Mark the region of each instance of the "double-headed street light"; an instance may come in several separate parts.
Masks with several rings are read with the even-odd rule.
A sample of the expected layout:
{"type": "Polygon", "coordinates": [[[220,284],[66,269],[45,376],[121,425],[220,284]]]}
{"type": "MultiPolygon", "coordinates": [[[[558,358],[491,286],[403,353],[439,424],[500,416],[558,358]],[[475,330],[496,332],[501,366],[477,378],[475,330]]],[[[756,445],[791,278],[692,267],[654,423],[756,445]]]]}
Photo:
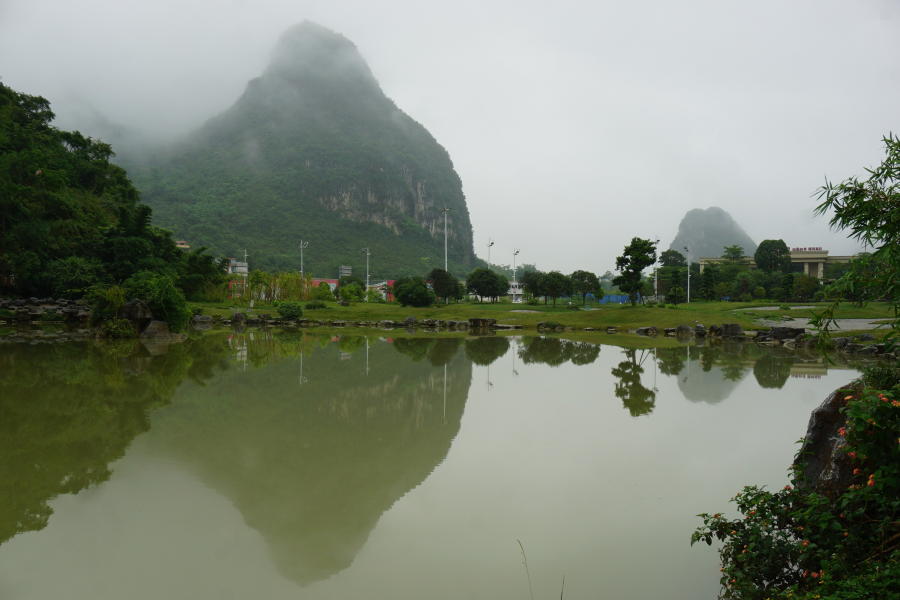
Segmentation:
{"type": "Polygon", "coordinates": [[[303,258],[303,249],[304,249],[309,246],[309,242],[304,242],[301,238],[299,246],[301,255],[301,276],[302,278],[304,273],[303,258]]]}
{"type": "Polygon", "coordinates": [[[496,243],[489,238],[489,241],[487,245],[488,253],[488,260],[489,270],[491,267],[490,254],[490,250],[492,246],[496,243]]]}
{"type": "Polygon", "coordinates": [[[687,303],[690,303],[690,285],[691,263],[691,253],[687,246],[684,246],[684,249],[687,253],[687,261],[688,265],[687,278],[687,303]]]}

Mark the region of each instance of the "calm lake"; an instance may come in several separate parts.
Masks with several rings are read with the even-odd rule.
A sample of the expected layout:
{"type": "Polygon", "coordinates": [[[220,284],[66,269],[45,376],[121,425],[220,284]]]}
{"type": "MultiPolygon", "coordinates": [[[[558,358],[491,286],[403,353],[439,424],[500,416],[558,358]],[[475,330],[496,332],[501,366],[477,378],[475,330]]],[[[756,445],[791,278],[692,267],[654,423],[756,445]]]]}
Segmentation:
{"type": "Polygon", "coordinates": [[[811,412],[831,391],[859,376],[855,369],[828,365],[816,354],[764,349],[751,344],[638,350],[545,337],[389,337],[296,332],[220,332],[168,346],[81,343],[0,343],[0,597],[5,600],[238,599],[531,599],[548,599],[558,597],[565,575],[565,599],[715,599],[719,590],[716,548],[688,545],[699,512],[733,511],[728,500],[745,484],[785,485],[790,464],[811,412]],[[527,553],[527,571],[517,539],[527,553]]]}

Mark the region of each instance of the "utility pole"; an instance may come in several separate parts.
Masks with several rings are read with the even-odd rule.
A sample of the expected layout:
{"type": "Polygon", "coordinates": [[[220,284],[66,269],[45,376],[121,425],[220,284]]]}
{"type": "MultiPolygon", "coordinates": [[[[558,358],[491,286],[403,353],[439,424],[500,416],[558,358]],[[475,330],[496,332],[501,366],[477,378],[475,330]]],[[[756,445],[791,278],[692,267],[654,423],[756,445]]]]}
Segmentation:
{"type": "MultiPolygon", "coordinates": [[[[249,256],[246,249],[242,250],[244,251],[238,250],[238,254],[243,253],[244,261],[245,265],[246,265],[245,269],[249,272],[249,264],[247,260],[248,256],[249,256]]],[[[243,294],[246,295],[247,272],[242,273],[243,283],[243,294]]]]}
{"type": "MultiPolygon", "coordinates": [[[[659,303],[658,294],[658,266],[659,256],[657,253],[657,258],[654,264],[654,296],[655,302],[659,303]]],[[[657,248],[660,241],[657,235],[656,242],[657,248]]]]}
{"type": "Polygon", "coordinates": [[[301,276],[302,278],[304,273],[303,260],[303,249],[307,247],[309,244],[309,242],[304,242],[301,238],[299,248],[300,248],[301,258],[301,276]]]}
{"type": "Polygon", "coordinates": [[[448,272],[448,253],[447,230],[447,214],[452,208],[442,208],[441,211],[444,215],[445,227],[445,266],[444,270],[448,272]]]}
{"type": "Polygon", "coordinates": [[[366,292],[368,292],[369,286],[369,257],[372,255],[368,247],[362,249],[362,253],[366,256],[367,269],[366,276],[366,292]]]}
{"type": "Polygon", "coordinates": [[[518,283],[516,277],[516,257],[520,251],[519,249],[514,249],[513,260],[514,275],[513,276],[513,282],[515,285],[514,289],[513,300],[515,299],[515,291],[519,289],[518,283]]]}
{"type": "Polygon", "coordinates": [[[490,252],[491,247],[494,245],[494,241],[492,241],[489,237],[489,241],[487,245],[488,253],[488,261],[489,269],[491,269],[490,252]]]}
{"type": "Polygon", "coordinates": [[[690,304],[690,285],[691,263],[691,252],[686,245],[684,249],[687,253],[688,262],[687,283],[687,303],[690,304]]]}

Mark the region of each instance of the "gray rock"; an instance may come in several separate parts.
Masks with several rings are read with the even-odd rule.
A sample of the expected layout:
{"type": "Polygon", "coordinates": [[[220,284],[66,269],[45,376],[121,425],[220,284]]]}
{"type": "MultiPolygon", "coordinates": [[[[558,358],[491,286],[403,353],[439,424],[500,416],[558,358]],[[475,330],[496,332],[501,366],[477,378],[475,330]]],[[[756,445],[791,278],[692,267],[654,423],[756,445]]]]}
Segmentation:
{"type": "MultiPolygon", "coordinates": [[[[488,328],[495,324],[496,324],[496,319],[476,318],[470,318],[469,323],[470,327],[475,328],[488,328]]],[[[540,329],[540,324],[538,324],[538,328],[540,329]]]]}
{"type": "Polygon", "coordinates": [[[877,338],[873,335],[868,333],[864,333],[859,336],[860,341],[875,341],[876,339],[877,338]]]}
{"type": "Polygon", "coordinates": [[[845,398],[848,394],[846,389],[836,391],[829,395],[823,403],[812,412],[804,442],[794,461],[795,466],[806,462],[805,480],[799,487],[808,487],[833,499],[848,488],[853,476],[853,466],[849,457],[841,450],[845,444],[845,438],[839,435],[838,430],[845,425],[846,417],[839,412],[845,404],[845,398]]]}
{"type": "Polygon", "coordinates": [[[866,346],[859,344],[852,343],[844,344],[843,351],[847,353],[857,353],[866,346]]]}
{"type": "Polygon", "coordinates": [[[721,327],[717,325],[711,325],[709,328],[709,335],[712,337],[721,336],[722,334],[722,327],[721,327]]]}
{"type": "Polygon", "coordinates": [[[417,326],[417,321],[416,317],[412,316],[408,316],[404,321],[404,326],[407,328],[413,328],[417,326]]]}
{"type": "Polygon", "coordinates": [[[672,336],[676,333],[676,328],[664,328],[664,336],[672,336]]]}
{"type": "Polygon", "coordinates": [[[742,328],[739,324],[733,323],[723,323],[722,328],[722,335],[725,337],[736,337],[745,335],[742,328]]]}
{"type": "Polygon", "coordinates": [[[806,331],[802,328],[796,328],[779,326],[777,327],[773,327],[769,333],[770,337],[781,341],[790,338],[796,338],[806,333],[806,331]]]}
{"type": "Polygon", "coordinates": [[[159,335],[166,335],[171,333],[167,322],[158,320],[152,320],[142,332],[141,331],[140,337],[153,337],[159,335]]]}
{"type": "Polygon", "coordinates": [[[195,322],[208,322],[212,321],[212,317],[211,316],[203,315],[194,315],[191,319],[195,322]]]}
{"type": "MultiPolygon", "coordinates": [[[[657,326],[651,326],[649,327],[642,327],[637,329],[636,332],[639,335],[653,337],[655,337],[659,334],[657,326]]],[[[609,331],[617,331],[616,328],[611,327],[606,330],[609,331]]]]}
{"type": "Polygon", "coordinates": [[[697,324],[694,328],[694,332],[696,336],[696,337],[701,338],[705,337],[707,333],[705,326],[701,324],[697,324]]]}
{"type": "Polygon", "coordinates": [[[878,348],[875,346],[864,346],[856,351],[856,354],[861,355],[874,355],[878,354],[878,348]]]}
{"type": "Polygon", "coordinates": [[[693,328],[684,324],[680,324],[676,329],[675,333],[676,337],[681,338],[687,338],[694,337],[695,333],[693,328]]]}
{"type": "Polygon", "coordinates": [[[232,316],[231,321],[235,324],[244,324],[247,322],[247,318],[245,314],[240,312],[235,312],[232,316]]]}
{"type": "Polygon", "coordinates": [[[840,337],[836,338],[831,338],[834,345],[835,350],[844,350],[847,345],[851,343],[851,338],[847,337],[840,337]]]}
{"type": "Polygon", "coordinates": [[[492,325],[492,329],[499,330],[515,330],[522,329],[522,325],[514,324],[505,324],[497,323],[492,325]]]}

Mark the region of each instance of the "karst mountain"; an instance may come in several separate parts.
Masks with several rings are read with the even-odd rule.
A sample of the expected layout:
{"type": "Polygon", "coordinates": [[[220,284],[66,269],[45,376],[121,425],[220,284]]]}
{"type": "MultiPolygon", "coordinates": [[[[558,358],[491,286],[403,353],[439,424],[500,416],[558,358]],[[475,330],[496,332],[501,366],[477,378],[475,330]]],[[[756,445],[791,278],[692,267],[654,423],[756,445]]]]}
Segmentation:
{"type": "Polygon", "coordinates": [[[728,212],[718,207],[712,207],[705,209],[693,209],[687,212],[679,225],[678,233],[668,248],[686,254],[683,247],[687,246],[691,251],[691,260],[696,263],[701,258],[722,257],[724,247],[738,245],[744,248],[744,256],[753,256],[757,248],[756,244],[728,212]]]}
{"type": "Polygon", "coordinates": [[[344,36],[308,21],[289,28],[281,37],[263,74],[250,82],[236,103],[178,143],[156,154],[149,162],[127,165],[146,202],[154,208],[154,223],[170,230],[193,247],[206,246],[217,255],[236,256],[238,249],[248,249],[251,269],[291,270],[300,268],[299,240],[310,243],[304,252],[304,270],[318,277],[336,277],[338,265],[352,265],[355,274],[365,276],[365,258],[360,249],[368,246],[373,279],[424,273],[434,266],[444,267],[444,217],[440,209],[447,207],[450,269],[462,275],[474,266],[472,227],[461,183],[449,155],[433,136],[387,97],[355,45],[344,36]]]}

